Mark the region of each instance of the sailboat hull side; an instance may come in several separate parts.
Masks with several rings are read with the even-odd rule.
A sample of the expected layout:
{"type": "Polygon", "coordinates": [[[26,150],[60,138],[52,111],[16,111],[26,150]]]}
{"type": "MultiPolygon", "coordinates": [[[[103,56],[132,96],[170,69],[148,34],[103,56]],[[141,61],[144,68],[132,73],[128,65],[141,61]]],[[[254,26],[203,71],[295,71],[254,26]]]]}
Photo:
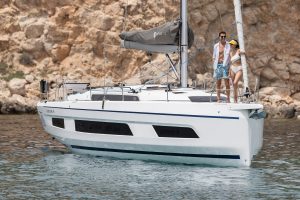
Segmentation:
{"type": "Polygon", "coordinates": [[[88,106],[69,102],[68,105],[60,105],[53,103],[40,104],[38,108],[45,130],[71,149],[75,153],[114,157],[128,159],[133,159],[152,160],[192,164],[203,164],[225,166],[250,166],[252,157],[261,148],[262,142],[262,127],[260,122],[256,121],[249,121],[248,114],[248,110],[242,110],[238,111],[229,109],[224,105],[217,106],[209,104],[205,105],[199,104],[176,103],[158,102],[150,105],[142,103],[136,104],[123,102],[118,104],[117,102],[108,102],[106,109],[102,109],[100,103],[88,106]],[[103,122],[124,123],[128,125],[133,134],[132,136],[80,132],[75,129],[75,120],[81,120],[103,122]],[[159,137],[152,125],[175,127],[186,127],[192,129],[198,136],[198,138],[193,138],[159,137]],[[60,118],[64,119],[64,128],[53,126],[52,118],[60,118]],[[117,107],[127,108],[121,110],[117,107]],[[85,109],[80,109],[80,107],[85,107],[85,109]]]}
{"type": "MultiPolygon", "coordinates": [[[[198,148],[190,149],[189,147],[185,147],[177,148],[176,152],[164,149],[166,147],[153,146],[149,146],[149,151],[139,150],[118,149],[104,148],[90,147],[82,146],[78,146],[72,145],[71,148],[73,152],[81,154],[88,154],[98,156],[108,157],[112,157],[124,159],[134,159],[155,161],[168,162],[174,163],[193,164],[200,164],[222,166],[241,166],[240,156],[231,154],[214,154],[204,153],[208,151],[202,148],[198,148]],[[178,153],[178,150],[185,151],[193,151],[193,153],[178,153]],[[194,153],[198,151],[200,153],[194,153]]],[[[103,143],[96,146],[117,146],[119,149],[119,144],[103,144],[103,143]]],[[[230,152],[234,152],[229,150],[222,150],[223,153],[230,152]]],[[[144,147],[139,149],[144,149],[145,144],[144,147]]]]}

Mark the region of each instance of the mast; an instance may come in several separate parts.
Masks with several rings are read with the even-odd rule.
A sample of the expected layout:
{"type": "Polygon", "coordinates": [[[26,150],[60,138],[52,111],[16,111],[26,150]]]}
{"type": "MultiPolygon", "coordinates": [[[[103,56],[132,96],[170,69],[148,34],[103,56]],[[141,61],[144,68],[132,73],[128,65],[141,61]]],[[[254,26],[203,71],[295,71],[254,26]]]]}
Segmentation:
{"type": "MultiPolygon", "coordinates": [[[[238,38],[240,49],[241,52],[245,52],[244,37],[243,30],[243,26],[241,9],[241,5],[240,0],[234,0],[235,13],[236,23],[237,28],[238,38]]],[[[244,88],[244,92],[247,93],[249,92],[248,78],[247,67],[246,57],[245,54],[241,54],[241,61],[243,72],[244,88]]]]}
{"type": "Polygon", "coordinates": [[[180,77],[181,87],[186,88],[187,86],[187,79],[188,73],[187,75],[188,59],[188,33],[187,14],[187,0],[181,0],[181,41],[180,39],[181,62],[180,71],[181,69],[180,77]]]}

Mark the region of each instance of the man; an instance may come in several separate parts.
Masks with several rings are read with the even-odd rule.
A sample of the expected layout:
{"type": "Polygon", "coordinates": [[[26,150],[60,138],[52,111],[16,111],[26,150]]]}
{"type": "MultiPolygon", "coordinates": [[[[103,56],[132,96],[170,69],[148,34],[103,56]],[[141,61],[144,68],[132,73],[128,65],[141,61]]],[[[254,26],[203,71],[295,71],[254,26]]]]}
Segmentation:
{"type": "Polygon", "coordinates": [[[224,79],[225,84],[226,88],[227,103],[231,102],[230,101],[230,89],[228,71],[229,71],[230,53],[230,45],[226,40],[226,32],[223,31],[219,33],[219,42],[214,45],[213,58],[214,78],[216,79],[217,83],[217,99],[219,103],[220,101],[220,96],[222,79],[224,79]]]}

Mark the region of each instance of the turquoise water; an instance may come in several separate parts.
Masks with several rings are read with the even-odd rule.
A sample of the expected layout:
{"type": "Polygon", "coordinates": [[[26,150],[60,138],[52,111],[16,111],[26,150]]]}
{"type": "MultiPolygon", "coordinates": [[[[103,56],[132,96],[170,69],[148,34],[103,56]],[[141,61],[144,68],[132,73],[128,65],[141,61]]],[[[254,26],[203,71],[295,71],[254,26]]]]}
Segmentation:
{"type": "Polygon", "coordinates": [[[60,144],[51,138],[43,131],[36,115],[0,115],[0,199],[300,199],[300,120],[270,120],[266,122],[265,127],[264,146],[261,152],[255,159],[251,168],[227,168],[192,165],[180,165],[164,163],[129,160],[122,160],[71,154],[60,144]]]}

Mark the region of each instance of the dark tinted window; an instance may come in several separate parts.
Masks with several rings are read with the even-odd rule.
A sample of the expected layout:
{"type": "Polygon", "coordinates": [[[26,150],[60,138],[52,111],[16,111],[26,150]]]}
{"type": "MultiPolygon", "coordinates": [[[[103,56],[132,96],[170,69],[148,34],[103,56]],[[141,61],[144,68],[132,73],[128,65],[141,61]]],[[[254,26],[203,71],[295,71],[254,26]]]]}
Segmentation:
{"type": "Polygon", "coordinates": [[[64,119],[60,118],[52,118],[52,125],[57,127],[64,128],[65,128],[64,121],[64,119]]]}
{"type": "MultiPolygon", "coordinates": [[[[107,100],[114,101],[122,101],[122,95],[105,95],[105,99],[107,100]]],[[[136,96],[124,95],[124,101],[139,101],[139,98],[136,96]]],[[[92,97],[92,101],[102,101],[104,97],[104,95],[102,94],[93,94],[92,97]]]]}
{"type": "Polygon", "coordinates": [[[107,134],[116,135],[133,135],[128,125],[123,123],[117,123],[105,122],[91,121],[75,120],[75,130],[77,131],[91,133],[107,134]]]}
{"type": "Polygon", "coordinates": [[[179,127],[163,126],[159,126],[153,125],[153,129],[154,128],[156,132],[159,137],[166,137],[183,138],[199,138],[199,137],[195,132],[193,129],[186,127],[179,127]]]}
{"type": "MultiPolygon", "coordinates": [[[[189,96],[189,98],[191,101],[192,102],[211,102],[209,101],[213,102],[217,102],[217,97],[215,96],[189,96]]],[[[221,98],[222,101],[226,101],[226,98],[222,97],[221,98]]]]}

